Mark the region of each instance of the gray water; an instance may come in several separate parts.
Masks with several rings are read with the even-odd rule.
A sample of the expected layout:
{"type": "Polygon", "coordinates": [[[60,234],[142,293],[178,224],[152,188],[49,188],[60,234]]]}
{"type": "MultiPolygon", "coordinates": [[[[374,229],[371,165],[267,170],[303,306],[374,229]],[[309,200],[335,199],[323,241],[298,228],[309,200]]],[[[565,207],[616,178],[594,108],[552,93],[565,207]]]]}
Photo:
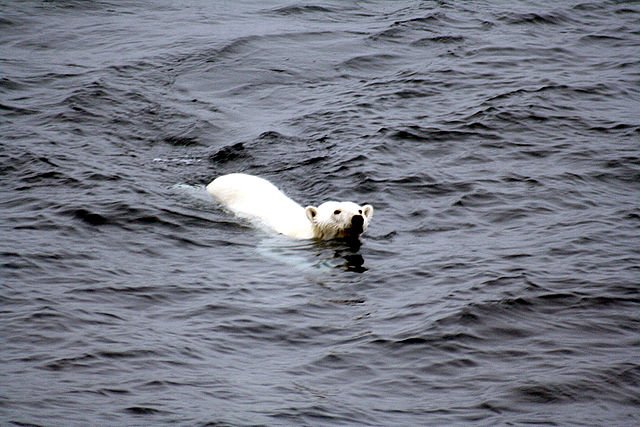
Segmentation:
{"type": "Polygon", "coordinates": [[[320,2],[232,1],[25,1],[0,1],[1,268],[0,425],[524,425],[638,425],[640,421],[640,3],[617,1],[326,1],[320,2]],[[267,177],[304,206],[332,199],[371,203],[377,211],[361,243],[294,241],[255,229],[217,206],[202,189],[212,178],[234,171],[267,177]]]}

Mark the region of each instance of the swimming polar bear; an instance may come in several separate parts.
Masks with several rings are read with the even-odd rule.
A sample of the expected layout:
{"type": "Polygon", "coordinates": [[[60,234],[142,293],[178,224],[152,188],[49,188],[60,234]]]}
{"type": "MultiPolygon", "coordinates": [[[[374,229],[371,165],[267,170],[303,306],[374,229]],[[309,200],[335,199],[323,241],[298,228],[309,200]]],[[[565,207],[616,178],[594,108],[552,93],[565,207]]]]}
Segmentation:
{"type": "Polygon", "coordinates": [[[373,207],[369,204],[362,206],[352,202],[344,202],[328,201],[317,207],[311,206],[304,208],[281,192],[274,184],[260,177],[239,173],[233,173],[216,178],[206,187],[207,191],[224,206],[239,216],[262,224],[284,235],[298,239],[318,239],[325,240],[337,238],[356,239],[366,231],[373,214],[373,207]]]}

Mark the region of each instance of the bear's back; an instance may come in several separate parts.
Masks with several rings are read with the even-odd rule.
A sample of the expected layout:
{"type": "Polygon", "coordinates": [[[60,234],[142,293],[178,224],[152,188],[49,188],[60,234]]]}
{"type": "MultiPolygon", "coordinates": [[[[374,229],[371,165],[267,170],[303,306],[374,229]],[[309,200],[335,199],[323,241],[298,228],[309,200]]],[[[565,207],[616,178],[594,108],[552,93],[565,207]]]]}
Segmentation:
{"type": "Polygon", "coordinates": [[[233,173],[216,178],[207,187],[207,191],[220,202],[237,215],[271,228],[280,233],[291,237],[304,239],[313,237],[313,232],[311,224],[307,218],[303,207],[292,200],[279,190],[275,185],[260,177],[239,173],[233,173]]]}

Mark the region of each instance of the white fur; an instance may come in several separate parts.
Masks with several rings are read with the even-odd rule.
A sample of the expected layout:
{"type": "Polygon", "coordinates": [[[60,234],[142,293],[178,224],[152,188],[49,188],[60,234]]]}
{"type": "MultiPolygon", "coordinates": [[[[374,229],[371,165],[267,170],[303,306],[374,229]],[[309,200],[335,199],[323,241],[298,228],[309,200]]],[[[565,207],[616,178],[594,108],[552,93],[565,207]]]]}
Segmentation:
{"type": "Polygon", "coordinates": [[[208,192],[222,204],[237,215],[244,218],[261,223],[277,232],[293,238],[302,239],[311,239],[356,238],[366,231],[373,214],[373,207],[369,205],[361,206],[351,202],[338,202],[332,201],[326,202],[317,207],[311,206],[304,208],[289,198],[270,182],[262,178],[250,175],[238,173],[234,173],[216,178],[206,188],[208,192]],[[355,216],[362,216],[361,227],[358,227],[358,219],[353,223],[355,216]]]}

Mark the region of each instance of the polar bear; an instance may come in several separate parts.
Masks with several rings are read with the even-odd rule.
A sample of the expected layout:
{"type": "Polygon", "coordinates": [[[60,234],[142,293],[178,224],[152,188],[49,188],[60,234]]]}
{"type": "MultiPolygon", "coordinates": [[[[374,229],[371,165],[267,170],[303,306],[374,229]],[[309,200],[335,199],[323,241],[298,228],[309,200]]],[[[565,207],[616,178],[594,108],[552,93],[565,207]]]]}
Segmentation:
{"type": "Polygon", "coordinates": [[[352,202],[344,202],[328,201],[317,207],[311,206],[304,208],[288,197],[269,181],[259,177],[241,173],[233,173],[218,177],[206,187],[207,191],[224,206],[239,216],[266,226],[284,235],[298,239],[318,239],[325,240],[337,238],[356,239],[366,231],[373,214],[373,207],[369,205],[361,206],[352,202]]]}

